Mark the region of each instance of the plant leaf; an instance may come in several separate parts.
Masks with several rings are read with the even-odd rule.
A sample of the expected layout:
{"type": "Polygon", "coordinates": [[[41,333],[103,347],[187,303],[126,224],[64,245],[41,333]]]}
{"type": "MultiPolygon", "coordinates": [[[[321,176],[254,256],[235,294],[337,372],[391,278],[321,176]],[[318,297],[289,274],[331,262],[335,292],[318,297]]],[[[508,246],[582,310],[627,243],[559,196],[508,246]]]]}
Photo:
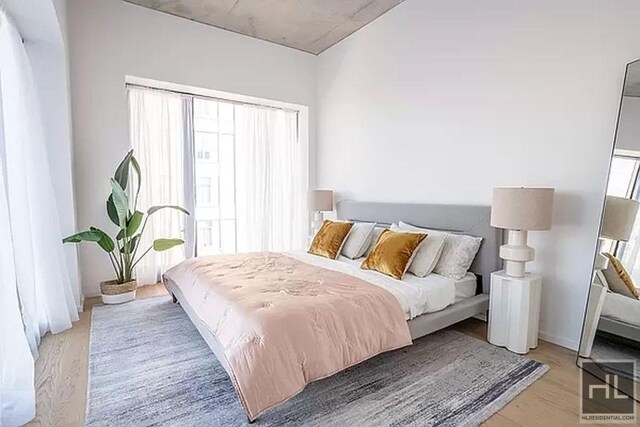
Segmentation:
{"type": "Polygon", "coordinates": [[[138,162],[136,158],[132,155],[131,160],[131,165],[135,172],[136,172],[137,177],[136,196],[135,194],[136,201],[139,194],[141,187],[141,170],[138,162]]]}
{"type": "MultiPolygon", "coordinates": [[[[139,240],[141,236],[142,235],[138,234],[131,239],[129,243],[129,248],[128,246],[129,251],[128,253],[133,254],[139,242],[139,240]]],[[[120,252],[124,254],[128,252],[126,250],[126,246],[123,246],[120,250],[120,252]]]]}
{"type": "Polygon", "coordinates": [[[118,182],[122,189],[126,189],[128,184],[129,170],[131,159],[133,155],[133,150],[130,150],[121,162],[117,168],[114,175],[114,179],[118,182]]]}
{"type": "Polygon", "coordinates": [[[156,251],[164,251],[172,248],[179,245],[183,244],[185,242],[181,239],[167,239],[162,238],[154,240],[153,245],[153,249],[156,251]]]}
{"type": "Polygon", "coordinates": [[[90,230],[88,231],[83,231],[67,237],[63,239],[63,243],[78,243],[83,241],[92,242],[98,242],[102,237],[95,231],[90,230]]]}
{"type": "Polygon", "coordinates": [[[111,179],[112,193],[112,197],[114,206],[117,214],[118,220],[118,224],[122,229],[126,228],[129,210],[128,207],[128,198],[126,194],[120,184],[113,178],[111,179]]]}
{"type": "Polygon", "coordinates": [[[185,209],[179,206],[175,205],[155,205],[157,206],[153,206],[148,209],[147,214],[150,215],[162,209],[167,208],[174,209],[182,212],[187,215],[191,214],[185,209]]]}
{"type": "Polygon", "coordinates": [[[135,211],[131,217],[129,219],[127,226],[126,232],[127,236],[133,236],[138,229],[143,219],[144,215],[145,214],[139,211],[135,211]]]}
{"type": "Polygon", "coordinates": [[[95,227],[90,227],[91,231],[98,234],[100,238],[97,243],[103,250],[107,252],[111,252],[115,249],[115,245],[113,240],[103,231],[95,227]]]}
{"type": "MultiPolygon", "coordinates": [[[[126,236],[132,237],[138,229],[144,217],[144,212],[137,211],[130,215],[129,216],[126,229],[126,236]]],[[[125,235],[125,229],[121,229],[116,237],[120,241],[125,235]]]]}
{"type": "Polygon", "coordinates": [[[106,208],[108,216],[113,223],[118,226],[120,225],[119,222],[118,215],[115,206],[113,202],[113,197],[114,196],[110,195],[106,203],[106,208]]]}

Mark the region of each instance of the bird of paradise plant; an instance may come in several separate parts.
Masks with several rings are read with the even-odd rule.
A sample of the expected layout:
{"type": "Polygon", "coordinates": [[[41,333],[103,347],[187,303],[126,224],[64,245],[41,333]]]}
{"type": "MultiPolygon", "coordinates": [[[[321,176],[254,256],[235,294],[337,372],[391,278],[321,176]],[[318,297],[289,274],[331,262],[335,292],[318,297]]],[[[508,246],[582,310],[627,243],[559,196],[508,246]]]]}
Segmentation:
{"type": "Polygon", "coordinates": [[[106,252],[116,275],[116,283],[121,284],[133,281],[133,271],[136,266],[151,250],[158,251],[165,251],[184,243],[183,239],[173,238],[156,238],[150,246],[140,253],[140,241],[150,216],[163,209],[175,209],[189,216],[189,211],[179,206],[173,205],[163,205],[151,206],[145,213],[139,210],[137,205],[141,186],[141,175],[140,167],[131,150],[127,154],[117,168],[114,175],[111,179],[111,193],[106,202],[106,211],[109,218],[118,228],[118,233],[114,239],[101,229],[94,227],[67,237],[63,239],[63,243],[95,242],[106,252]],[[128,196],[128,188],[131,169],[134,171],[137,183],[133,200],[128,196]]]}

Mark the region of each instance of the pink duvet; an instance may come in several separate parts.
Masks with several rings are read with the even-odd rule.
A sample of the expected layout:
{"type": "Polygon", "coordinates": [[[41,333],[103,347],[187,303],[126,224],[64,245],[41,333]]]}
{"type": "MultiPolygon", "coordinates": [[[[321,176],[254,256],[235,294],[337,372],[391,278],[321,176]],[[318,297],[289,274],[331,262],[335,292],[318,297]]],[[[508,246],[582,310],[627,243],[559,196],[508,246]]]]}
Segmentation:
{"type": "Polygon", "coordinates": [[[264,411],[286,401],[301,391],[308,383],[331,375],[383,352],[411,344],[410,334],[402,308],[395,298],[385,290],[349,275],[317,267],[277,253],[257,253],[253,254],[213,256],[190,259],[169,270],[164,277],[179,286],[185,300],[216,337],[226,359],[231,379],[243,405],[252,421],[264,411]]]}

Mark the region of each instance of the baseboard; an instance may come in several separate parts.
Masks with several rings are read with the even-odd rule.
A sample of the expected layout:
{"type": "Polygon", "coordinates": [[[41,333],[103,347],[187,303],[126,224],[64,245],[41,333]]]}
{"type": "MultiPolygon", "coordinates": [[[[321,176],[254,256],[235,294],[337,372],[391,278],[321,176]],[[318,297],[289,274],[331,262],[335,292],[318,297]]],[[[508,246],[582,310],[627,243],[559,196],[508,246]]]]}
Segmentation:
{"type": "Polygon", "coordinates": [[[562,347],[564,347],[577,352],[580,343],[574,340],[556,336],[546,332],[540,330],[539,335],[540,339],[562,347]]]}
{"type": "MultiPolygon", "coordinates": [[[[579,343],[573,340],[559,337],[553,335],[546,332],[540,331],[539,336],[540,339],[562,347],[567,348],[574,351],[578,351],[579,343]]],[[[485,313],[481,313],[472,317],[484,322],[487,322],[487,317],[485,313]]]]}

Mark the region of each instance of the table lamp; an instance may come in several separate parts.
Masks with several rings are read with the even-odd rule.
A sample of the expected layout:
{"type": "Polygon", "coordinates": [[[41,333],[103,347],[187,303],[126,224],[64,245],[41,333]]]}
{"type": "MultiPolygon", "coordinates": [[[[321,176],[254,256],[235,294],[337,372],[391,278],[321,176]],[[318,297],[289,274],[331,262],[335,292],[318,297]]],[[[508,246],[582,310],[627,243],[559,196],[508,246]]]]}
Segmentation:
{"type": "Polygon", "coordinates": [[[626,242],[630,239],[637,214],[640,206],[639,202],[631,199],[607,195],[605,201],[605,205],[604,212],[599,240],[598,255],[596,261],[596,270],[603,270],[607,268],[608,264],[608,258],[602,255],[605,245],[607,239],[615,241],[622,241],[626,242]]]}
{"type": "Polygon", "coordinates": [[[606,196],[603,220],[600,236],[601,239],[608,239],[618,241],[628,241],[631,235],[640,204],[639,202],[631,199],[613,196],[606,196]]]}
{"type": "Polygon", "coordinates": [[[329,211],[333,211],[333,190],[312,190],[308,192],[308,206],[310,211],[314,212],[314,218],[311,224],[314,235],[323,223],[323,212],[329,211]]]}
{"type": "Polygon", "coordinates": [[[507,244],[500,246],[500,256],[505,262],[505,272],[508,276],[517,277],[524,277],[526,263],[534,260],[535,250],[527,245],[528,231],[539,230],[547,230],[551,228],[553,206],[554,188],[514,187],[501,187],[493,189],[493,197],[491,217],[491,226],[508,230],[507,244]]]}

